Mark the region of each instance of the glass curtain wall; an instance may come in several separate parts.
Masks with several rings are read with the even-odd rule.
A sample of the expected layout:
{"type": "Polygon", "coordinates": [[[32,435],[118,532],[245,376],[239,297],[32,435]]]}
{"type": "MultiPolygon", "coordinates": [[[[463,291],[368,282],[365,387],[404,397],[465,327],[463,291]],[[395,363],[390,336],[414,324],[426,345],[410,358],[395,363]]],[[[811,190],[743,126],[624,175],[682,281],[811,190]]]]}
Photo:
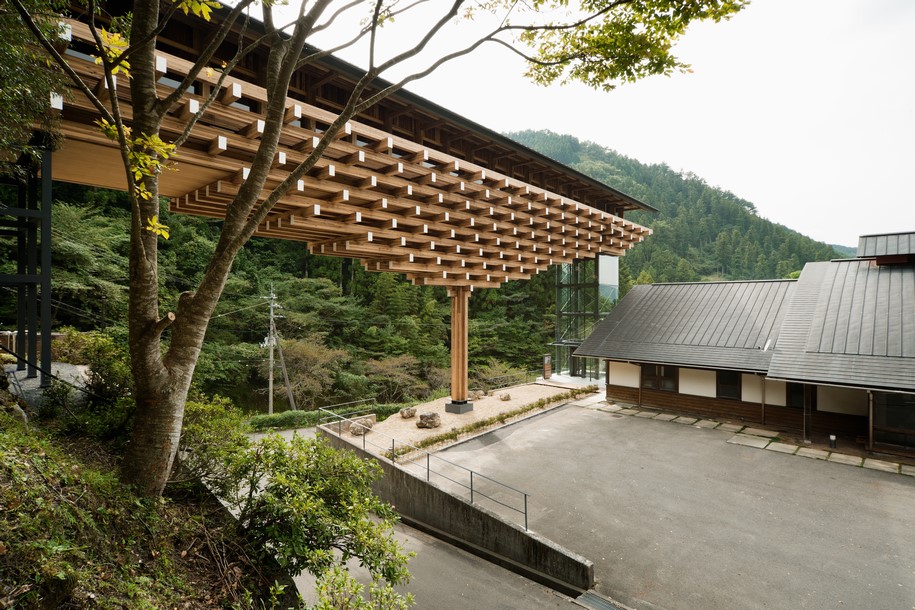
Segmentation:
{"type": "Polygon", "coordinates": [[[593,259],[581,260],[559,266],[556,276],[556,333],[553,345],[553,367],[557,373],[599,380],[605,374],[597,358],[572,357],[574,351],[608,313],[618,298],[619,288],[619,261],[617,257],[601,255],[593,259]]]}

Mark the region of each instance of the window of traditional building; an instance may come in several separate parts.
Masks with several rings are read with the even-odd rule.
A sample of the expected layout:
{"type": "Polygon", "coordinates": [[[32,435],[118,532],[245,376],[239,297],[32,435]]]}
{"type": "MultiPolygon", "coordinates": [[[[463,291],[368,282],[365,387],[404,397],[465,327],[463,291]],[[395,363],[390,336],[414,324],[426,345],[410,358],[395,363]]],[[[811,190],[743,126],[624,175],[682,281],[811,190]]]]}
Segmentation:
{"type": "Polygon", "coordinates": [[[741,373],[736,371],[717,371],[717,398],[741,400],[741,373]]]}
{"type": "Polygon", "coordinates": [[[673,392],[677,392],[677,368],[665,365],[641,365],[641,383],[643,388],[660,390],[673,392]]]}
{"type": "Polygon", "coordinates": [[[816,385],[806,386],[804,383],[786,383],[786,405],[789,407],[800,408],[804,408],[805,400],[805,391],[809,396],[810,404],[812,409],[816,411],[817,401],[816,385]]]}

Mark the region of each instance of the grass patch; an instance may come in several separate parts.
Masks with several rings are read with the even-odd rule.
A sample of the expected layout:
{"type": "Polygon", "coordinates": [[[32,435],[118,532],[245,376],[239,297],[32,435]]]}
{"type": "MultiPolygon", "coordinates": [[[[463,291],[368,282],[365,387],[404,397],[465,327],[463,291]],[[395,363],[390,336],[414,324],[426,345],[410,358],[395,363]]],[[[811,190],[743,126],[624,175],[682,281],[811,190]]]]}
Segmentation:
{"type": "Polygon", "coordinates": [[[153,501],[140,498],[117,480],[117,462],[94,442],[83,439],[59,439],[33,426],[27,427],[4,414],[0,417],[0,606],[21,609],[58,608],[183,608],[244,607],[244,590],[258,590],[262,583],[251,583],[259,568],[246,559],[247,553],[232,536],[226,515],[216,502],[209,503],[190,491],[153,501]]]}

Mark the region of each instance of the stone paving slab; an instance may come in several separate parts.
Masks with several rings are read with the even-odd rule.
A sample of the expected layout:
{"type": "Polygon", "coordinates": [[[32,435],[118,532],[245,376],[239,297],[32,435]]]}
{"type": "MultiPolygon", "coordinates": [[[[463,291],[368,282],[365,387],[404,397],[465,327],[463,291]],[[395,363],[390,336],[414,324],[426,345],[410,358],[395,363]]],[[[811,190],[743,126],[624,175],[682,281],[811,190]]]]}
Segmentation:
{"type": "Polygon", "coordinates": [[[799,446],[791,444],[778,442],[770,442],[765,448],[768,450],[789,454],[793,454],[797,452],[799,446]]]}
{"type": "Polygon", "coordinates": [[[741,431],[745,427],[740,424],[736,424],[722,423],[717,429],[736,433],[741,431]]]}
{"type": "Polygon", "coordinates": [[[627,415],[634,415],[640,412],[636,409],[623,408],[625,409],[619,409],[619,413],[627,415]]]}
{"type": "Polygon", "coordinates": [[[659,413],[655,418],[656,420],[667,421],[671,421],[677,418],[678,416],[674,414],[663,413],[659,413]]]}
{"type": "Polygon", "coordinates": [[[577,401],[577,404],[584,406],[586,406],[604,402],[606,401],[606,397],[604,393],[598,392],[577,401]]]}
{"type": "Polygon", "coordinates": [[[844,464],[861,467],[863,458],[859,456],[854,456],[838,453],[831,453],[829,457],[829,461],[844,464]]]}
{"type": "Polygon", "coordinates": [[[915,466],[902,464],[901,467],[901,474],[909,476],[915,477],[915,466]]]}
{"type": "Polygon", "coordinates": [[[829,457],[829,452],[824,450],[817,449],[808,447],[802,447],[798,449],[796,455],[797,455],[814,459],[825,460],[829,457]]]}
{"type": "Polygon", "coordinates": [[[654,418],[656,417],[657,413],[648,411],[642,411],[635,414],[636,417],[649,418],[649,419],[654,418]]]}
{"type": "Polygon", "coordinates": [[[729,443],[761,449],[766,447],[769,442],[768,439],[740,434],[736,434],[727,441],[729,443]]]}
{"type": "Polygon", "coordinates": [[[863,468],[866,468],[885,472],[898,473],[900,469],[900,465],[898,463],[868,458],[864,460],[863,468]]]}
{"type": "Polygon", "coordinates": [[[719,422],[712,420],[704,419],[698,421],[695,425],[701,428],[707,428],[711,429],[719,426],[719,422]]]}
{"type": "Polygon", "coordinates": [[[742,433],[757,436],[771,438],[775,438],[780,435],[776,432],[768,430],[756,428],[749,428],[744,429],[742,433]]]}
{"type": "Polygon", "coordinates": [[[679,423],[689,425],[695,424],[699,420],[696,418],[680,416],[672,420],[676,423],[679,423]]]}
{"type": "Polygon", "coordinates": [[[619,412],[623,408],[615,404],[599,404],[594,406],[599,410],[609,412],[619,412]]]}

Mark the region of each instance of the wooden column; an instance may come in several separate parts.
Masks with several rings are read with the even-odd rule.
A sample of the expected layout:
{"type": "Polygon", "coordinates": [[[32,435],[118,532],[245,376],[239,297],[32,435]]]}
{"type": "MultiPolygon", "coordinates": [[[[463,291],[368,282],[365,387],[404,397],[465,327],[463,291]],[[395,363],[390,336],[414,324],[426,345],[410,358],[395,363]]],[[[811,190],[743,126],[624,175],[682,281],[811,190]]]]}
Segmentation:
{"type": "Polygon", "coordinates": [[[449,287],[449,295],[451,299],[451,401],[446,404],[446,412],[453,413],[466,413],[473,409],[472,403],[468,401],[468,303],[471,290],[464,286],[449,287]]]}

